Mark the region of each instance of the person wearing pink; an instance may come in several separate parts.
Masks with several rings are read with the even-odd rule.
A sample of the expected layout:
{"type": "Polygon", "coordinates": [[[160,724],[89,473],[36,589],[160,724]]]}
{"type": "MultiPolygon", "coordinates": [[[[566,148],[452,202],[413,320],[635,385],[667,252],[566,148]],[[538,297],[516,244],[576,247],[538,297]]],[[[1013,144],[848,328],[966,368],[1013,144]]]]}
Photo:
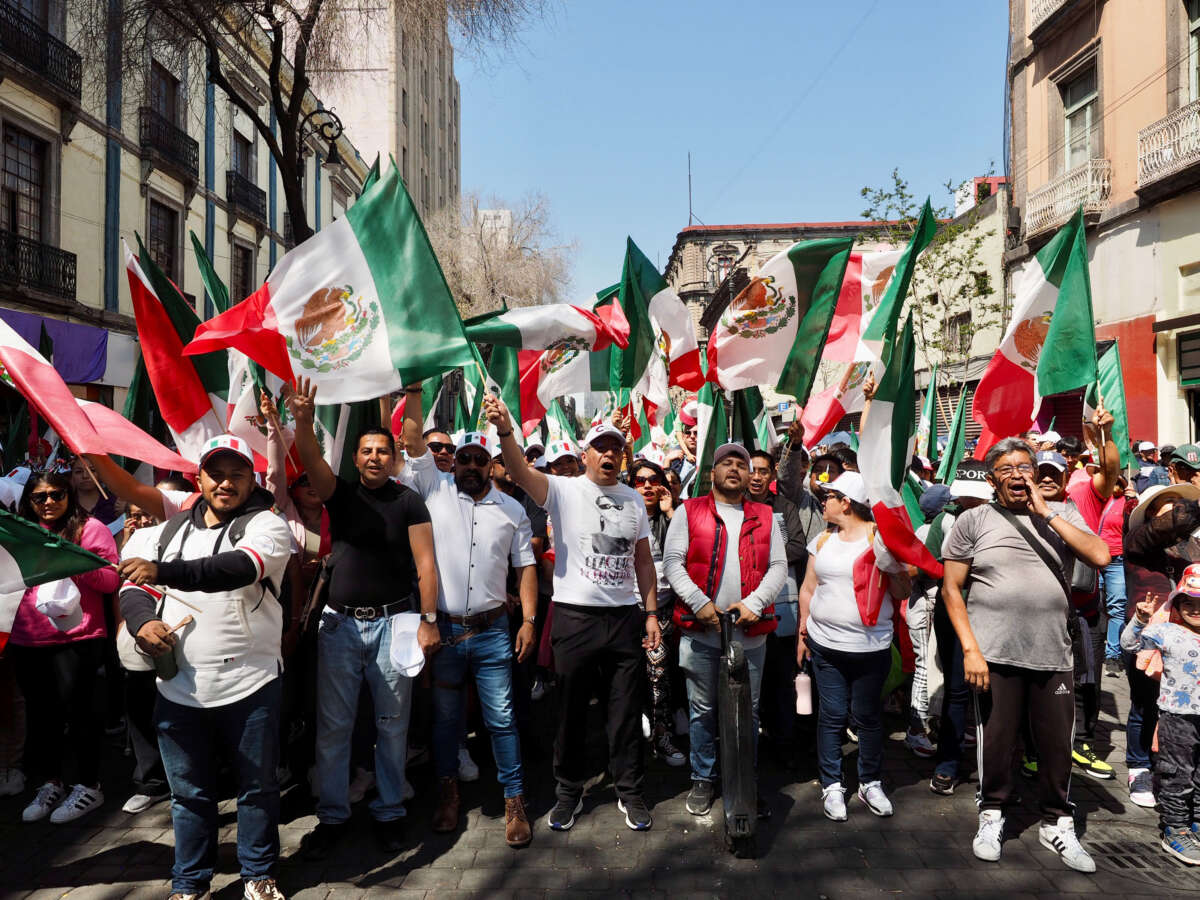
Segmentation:
{"type": "MultiPolygon", "coordinates": [[[[56,825],[71,821],[102,805],[104,798],[99,782],[100,759],[104,745],[103,714],[94,701],[94,675],[103,661],[106,633],[104,609],[105,595],[116,591],[119,579],[115,568],[102,568],[27,590],[20,603],[9,639],[9,650],[26,704],[27,727],[24,758],[30,783],[41,785],[21,817],[28,823],[49,817],[56,825]],[[74,786],[67,792],[67,763],[73,763],[74,786]],[[63,738],[69,726],[70,740],[63,738]]],[[[69,475],[46,473],[29,477],[18,506],[19,514],[58,536],[115,563],[118,551],[109,528],[81,510],[69,475]]]]}

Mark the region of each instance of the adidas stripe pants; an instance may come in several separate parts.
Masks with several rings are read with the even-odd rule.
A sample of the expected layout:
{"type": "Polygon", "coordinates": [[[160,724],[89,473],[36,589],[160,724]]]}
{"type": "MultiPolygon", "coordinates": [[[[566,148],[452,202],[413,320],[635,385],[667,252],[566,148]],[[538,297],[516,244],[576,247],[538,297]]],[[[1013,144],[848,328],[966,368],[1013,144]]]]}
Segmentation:
{"type": "Polygon", "coordinates": [[[1050,672],[989,663],[990,691],[975,695],[979,733],[978,747],[979,809],[1002,809],[1008,804],[1015,787],[1014,757],[1021,731],[1022,720],[1026,715],[1038,752],[1038,799],[1043,820],[1054,823],[1058,817],[1073,815],[1068,797],[1072,762],[1071,756],[1075,716],[1074,680],[1072,671],[1050,672]]]}

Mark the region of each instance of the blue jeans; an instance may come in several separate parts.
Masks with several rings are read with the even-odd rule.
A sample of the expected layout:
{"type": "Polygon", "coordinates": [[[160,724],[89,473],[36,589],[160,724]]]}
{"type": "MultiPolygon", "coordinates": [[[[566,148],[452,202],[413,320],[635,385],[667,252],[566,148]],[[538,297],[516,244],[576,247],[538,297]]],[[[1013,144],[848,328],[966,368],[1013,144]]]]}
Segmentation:
{"type": "Polygon", "coordinates": [[[155,715],[160,751],[172,795],[171,811],[174,831],[175,859],[172,871],[172,892],[201,893],[209,889],[218,852],[218,747],[222,748],[233,764],[238,784],[237,813],[237,854],[243,880],[254,881],[272,878],[279,855],[279,791],[276,772],[279,753],[279,722],[281,702],[281,680],[277,677],[249,696],[233,704],[207,708],[183,706],[157,696],[155,715]]]}
{"type": "Polygon", "coordinates": [[[935,758],[935,774],[954,777],[958,774],[962,749],[962,741],[966,726],[966,716],[970,695],[965,680],[963,655],[961,645],[945,611],[944,604],[939,604],[934,613],[934,628],[937,635],[938,651],[943,667],[943,697],[935,758]]]}
{"type": "Polygon", "coordinates": [[[1120,634],[1125,622],[1127,596],[1126,589],[1123,556],[1116,556],[1100,572],[1100,586],[1104,593],[1106,610],[1108,615],[1105,649],[1105,660],[1121,660],[1122,652],[1119,643],[1120,634]]]}
{"type": "MultiPolygon", "coordinates": [[[[689,731],[691,776],[693,780],[715,781],[716,755],[716,742],[719,731],[717,712],[721,649],[704,643],[685,633],[680,638],[679,655],[680,667],[685,676],[689,707],[689,731]]],[[[759,697],[766,647],[765,643],[756,648],[745,651],[749,672],[754,719],[752,732],[757,750],[759,697]]]]}
{"type": "MultiPolygon", "coordinates": [[[[506,616],[500,616],[484,631],[454,646],[443,646],[432,658],[435,770],[438,777],[452,777],[457,773],[460,739],[463,732],[463,693],[468,672],[474,677],[482,715],[491,737],[492,750],[497,767],[497,777],[507,799],[524,794],[520,745],[513,708],[512,667],[513,653],[506,616]]],[[[442,620],[440,627],[443,640],[448,640],[470,629],[442,620]]]]}
{"type": "Polygon", "coordinates": [[[317,812],[320,822],[334,824],[349,821],[351,811],[348,796],[352,737],[361,685],[365,681],[371,694],[376,724],[375,763],[377,795],[370,805],[371,815],[378,821],[391,821],[405,816],[403,793],[412,680],[394,668],[390,660],[391,619],[361,620],[326,609],[322,612],[317,639],[318,657],[316,763],[319,781],[317,812]]]}
{"type": "Polygon", "coordinates": [[[892,664],[891,647],[877,651],[856,653],[823,648],[810,639],[808,643],[819,699],[817,744],[819,773],[822,787],[842,782],[842,733],[852,712],[859,740],[858,776],[860,785],[880,780],[882,761],[882,688],[892,664]]]}

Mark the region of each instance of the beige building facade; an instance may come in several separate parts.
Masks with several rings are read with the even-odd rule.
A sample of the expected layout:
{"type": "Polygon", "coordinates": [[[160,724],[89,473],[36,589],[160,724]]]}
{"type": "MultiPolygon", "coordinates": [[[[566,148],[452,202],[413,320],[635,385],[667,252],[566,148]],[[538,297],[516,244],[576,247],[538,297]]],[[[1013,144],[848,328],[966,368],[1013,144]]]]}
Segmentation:
{"type": "MultiPolygon", "coordinates": [[[[210,313],[189,235],[196,234],[236,301],[256,289],[292,240],[276,166],[245,114],[206,79],[203,54],[157,53],[152,42],[138,70],[113,82],[88,69],[71,43],[72,27],[61,0],[0,7],[0,121],[4,146],[0,212],[0,314],[36,345],[37,319],[45,319],[68,347],[80,342],[105,357],[85,372],[55,354],[55,362],[78,395],[120,407],[138,356],[121,240],[136,253],[135,232],[203,318],[210,313]]],[[[356,196],[367,168],[347,138],[338,143],[343,164],[331,173],[320,165],[329,146],[315,138],[306,159],[305,184],[310,225],[318,229],[342,214],[356,196]]],[[[246,35],[231,76],[265,119],[270,117],[265,50],[257,35],[246,35]]],[[[309,95],[304,109],[316,109],[319,99],[309,95]]]]}
{"type": "Polygon", "coordinates": [[[1119,339],[1132,438],[1177,443],[1196,439],[1200,398],[1200,144],[1200,2],[1196,0],[1010,0],[1009,80],[1012,202],[1011,241],[1004,261],[1009,271],[1024,264],[1082,204],[1085,213],[1097,338],[1119,339]]]}

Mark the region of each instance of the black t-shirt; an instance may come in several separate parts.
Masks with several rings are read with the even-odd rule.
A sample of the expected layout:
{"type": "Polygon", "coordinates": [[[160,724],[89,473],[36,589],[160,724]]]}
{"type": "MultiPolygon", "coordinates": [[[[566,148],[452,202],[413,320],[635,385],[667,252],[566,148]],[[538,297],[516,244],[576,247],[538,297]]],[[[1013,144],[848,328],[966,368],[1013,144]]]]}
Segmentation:
{"type": "Polygon", "coordinates": [[[339,477],[334,493],[326,502],[325,507],[329,515],[334,564],[329,587],[329,599],[343,607],[382,606],[412,596],[415,610],[419,602],[416,573],[408,533],[409,526],[431,522],[424,502],[416,492],[391,480],[379,488],[371,489],[358,482],[350,482],[339,477]]]}

